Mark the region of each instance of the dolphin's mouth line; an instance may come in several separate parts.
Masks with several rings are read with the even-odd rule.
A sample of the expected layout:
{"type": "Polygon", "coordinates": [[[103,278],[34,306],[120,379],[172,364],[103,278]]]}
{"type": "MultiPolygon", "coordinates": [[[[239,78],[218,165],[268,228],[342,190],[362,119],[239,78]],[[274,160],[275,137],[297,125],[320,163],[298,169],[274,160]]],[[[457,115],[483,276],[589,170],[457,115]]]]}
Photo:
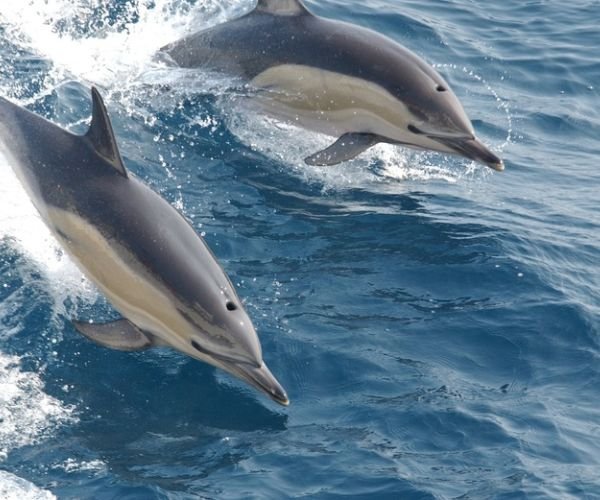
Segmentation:
{"type": "Polygon", "coordinates": [[[203,347],[196,340],[191,340],[191,344],[194,349],[200,353],[216,361],[220,367],[244,380],[266,394],[272,399],[278,403],[285,406],[289,405],[289,400],[285,391],[268,369],[264,363],[252,362],[213,352],[203,347]]]}
{"type": "MultiPolygon", "coordinates": [[[[243,366],[237,364],[232,366],[230,365],[227,367],[230,369],[247,382],[262,391],[275,401],[280,404],[285,406],[289,406],[289,400],[285,391],[274,378],[268,383],[262,380],[262,377],[253,374],[254,370],[260,373],[262,369],[267,367],[263,364],[259,370],[253,369],[246,371],[243,366]]],[[[245,367],[250,366],[246,364],[245,367]]]]}
{"type": "Polygon", "coordinates": [[[203,347],[197,342],[193,339],[191,342],[192,347],[201,353],[217,360],[228,364],[241,365],[246,365],[253,368],[258,368],[261,366],[256,363],[252,363],[248,361],[213,352],[203,347]]]}

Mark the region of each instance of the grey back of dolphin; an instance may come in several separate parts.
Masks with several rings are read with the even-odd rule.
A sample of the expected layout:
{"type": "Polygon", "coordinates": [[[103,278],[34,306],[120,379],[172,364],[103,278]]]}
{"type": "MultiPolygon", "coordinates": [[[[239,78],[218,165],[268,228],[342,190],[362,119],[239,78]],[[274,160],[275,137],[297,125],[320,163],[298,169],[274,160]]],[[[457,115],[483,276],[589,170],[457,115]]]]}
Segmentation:
{"type": "Polygon", "coordinates": [[[179,212],[125,169],[107,113],[99,93],[93,88],[93,114],[90,129],[84,136],[75,135],[0,97],[0,145],[46,224],[86,275],[98,286],[125,319],[106,324],[75,322],[76,329],[92,340],[107,347],[124,350],[141,350],[157,345],[170,346],[188,355],[226,370],[256,387],[281,404],[289,403],[285,392],[263,362],[260,344],[252,323],[228,278],[202,239],[179,212]]]}
{"type": "Polygon", "coordinates": [[[180,67],[204,67],[243,77],[257,88],[273,92],[278,105],[266,107],[275,115],[317,130],[341,137],[333,146],[308,158],[307,163],[326,165],[352,158],[379,141],[463,155],[501,171],[503,162],[476,139],[472,126],[461,105],[447,83],[432,67],[415,54],[388,38],[371,30],[346,23],[322,18],[311,14],[300,0],[259,0],[256,9],[242,17],[188,36],[161,49],[180,67]],[[289,94],[282,98],[277,93],[289,94]]]}

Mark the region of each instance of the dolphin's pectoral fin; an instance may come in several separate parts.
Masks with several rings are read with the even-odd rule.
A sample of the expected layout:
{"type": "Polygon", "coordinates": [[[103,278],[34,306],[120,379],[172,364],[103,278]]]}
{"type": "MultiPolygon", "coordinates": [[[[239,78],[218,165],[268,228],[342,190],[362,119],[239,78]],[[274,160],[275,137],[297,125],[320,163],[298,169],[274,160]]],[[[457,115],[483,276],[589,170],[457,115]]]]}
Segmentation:
{"type": "Polygon", "coordinates": [[[382,142],[382,138],[378,135],[366,133],[348,133],[343,135],[333,144],[327,148],[312,155],[306,158],[305,161],[308,165],[317,166],[331,166],[354,158],[377,143],[382,142]]]}
{"type": "Polygon", "coordinates": [[[147,349],[158,344],[154,341],[154,337],[143,332],[132,323],[124,318],[113,322],[101,324],[73,321],[73,324],[78,331],[87,338],[98,344],[111,349],[126,351],[138,351],[147,349]]]}

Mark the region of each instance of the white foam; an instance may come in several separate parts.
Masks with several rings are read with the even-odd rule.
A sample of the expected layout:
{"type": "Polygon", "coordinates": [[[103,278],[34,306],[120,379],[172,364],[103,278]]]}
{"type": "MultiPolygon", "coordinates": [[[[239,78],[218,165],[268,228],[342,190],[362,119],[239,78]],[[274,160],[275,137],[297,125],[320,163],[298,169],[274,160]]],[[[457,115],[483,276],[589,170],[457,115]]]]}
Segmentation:
{"type": "Polygon", "coordinates": [[[39,373],[23,371],[18,357],[0,353],[0,460],[4,460],[10,451],[20,447],[39,443],[57,426],[74,421],[73,409],[65,405],[60,401],[44,392],[44,385],[39,373]]]}
{"type": "Polygon", "coordinates": [[[101,460],[79,461],[73,458],[70,458],[58,466],[63,470],[68,473],[85,472],[103,472],[107,470],[107,464],[101,460]]]}
{"type": "Polygon", "coordinates": [[[30,0],[26,2],[3,2],[0,18],[9,27],[10,37],[23,47],[51,61],[54,67],[47,85],[55,86],[70,76],[107,88],[114,88],[121,91],[137,81],[140,75],[159,64],[153,61],[158,49],[188,33],[223,21],[251,7],[252,0],[229,2],[222,0],[207,0],[196,2],[184,0],[140,0],[125,5],[111,25],[108,21],[109,15],[108,4],[94,0],[30,0]]]}
{"type": "Polygon", "coordinates": [[[41,489],[28,481],[7,472],[0,470],[0,498],[3,500],[53,500],[57,498],[51,493],[41,489]]]}

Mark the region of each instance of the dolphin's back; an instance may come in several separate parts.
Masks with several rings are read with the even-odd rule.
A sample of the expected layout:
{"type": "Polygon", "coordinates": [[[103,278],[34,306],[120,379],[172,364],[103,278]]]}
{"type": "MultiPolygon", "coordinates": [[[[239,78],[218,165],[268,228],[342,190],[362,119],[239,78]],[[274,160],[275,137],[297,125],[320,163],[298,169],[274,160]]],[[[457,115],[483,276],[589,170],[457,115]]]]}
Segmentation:
{"type": "Polygon", "coordinates": [[[168,54],[179,66],[191,68],[204,67],[226,72],[252,79],[270,67],[287,64],[323,66],[335,64],[338,57],[315,50],[321,39],[334,37],[336,23],[310,15],[280,16],[254,11],[242,17],[190,35],[163,48],[162,51],[168,54]]]}
{"type": "Polygon", "coordinates": [[[82,186],[85,180],[102,175],[112,174],[109,169],[91,160],[94,156],[91,145],[83,137],[72,134],[41,117],[0,97],[0,146],[9,159],[17,175],[23,183],[34,203],[44,217],[42,205],[51,205],[61,208],[67,208],[77,204],[75,200],[82,192],[82,186]]]}
{"type": "Polygon", "coordinates": [[[297,15],[280,16],[255,10],[244,16],[188,36],[161,49],[178,65],[187,68],[204,67],[252,80],[269,68],[285,65],[304,66],[366,80],[381,86],[394,95],[401,95],[411,83],[411,78],[425,78],[424,84],[447,85],[429,65],[414,53],[386,37],[369,29],[339,21],[322,18],[308,12],[297,15]],[[410,69],[415,65],[422,70],[419,74],[410,69]]]}
{"type": "Polygon", "coordinates": [[[164,47],[161,51],[169,55],[179,66],[189,68],[204,67],[251,79],[273,65],[288,61],[301,60],[302,43],[292,43],[296,37],[292,33],[303,33],[302,20],[297,18],[281,19],[282,23],[273,23],[272,15],[253,12],[242,17],[193,34],[164,47]],[[287,40],[281,37],[284,30],[291,34],[287,40]]]}

